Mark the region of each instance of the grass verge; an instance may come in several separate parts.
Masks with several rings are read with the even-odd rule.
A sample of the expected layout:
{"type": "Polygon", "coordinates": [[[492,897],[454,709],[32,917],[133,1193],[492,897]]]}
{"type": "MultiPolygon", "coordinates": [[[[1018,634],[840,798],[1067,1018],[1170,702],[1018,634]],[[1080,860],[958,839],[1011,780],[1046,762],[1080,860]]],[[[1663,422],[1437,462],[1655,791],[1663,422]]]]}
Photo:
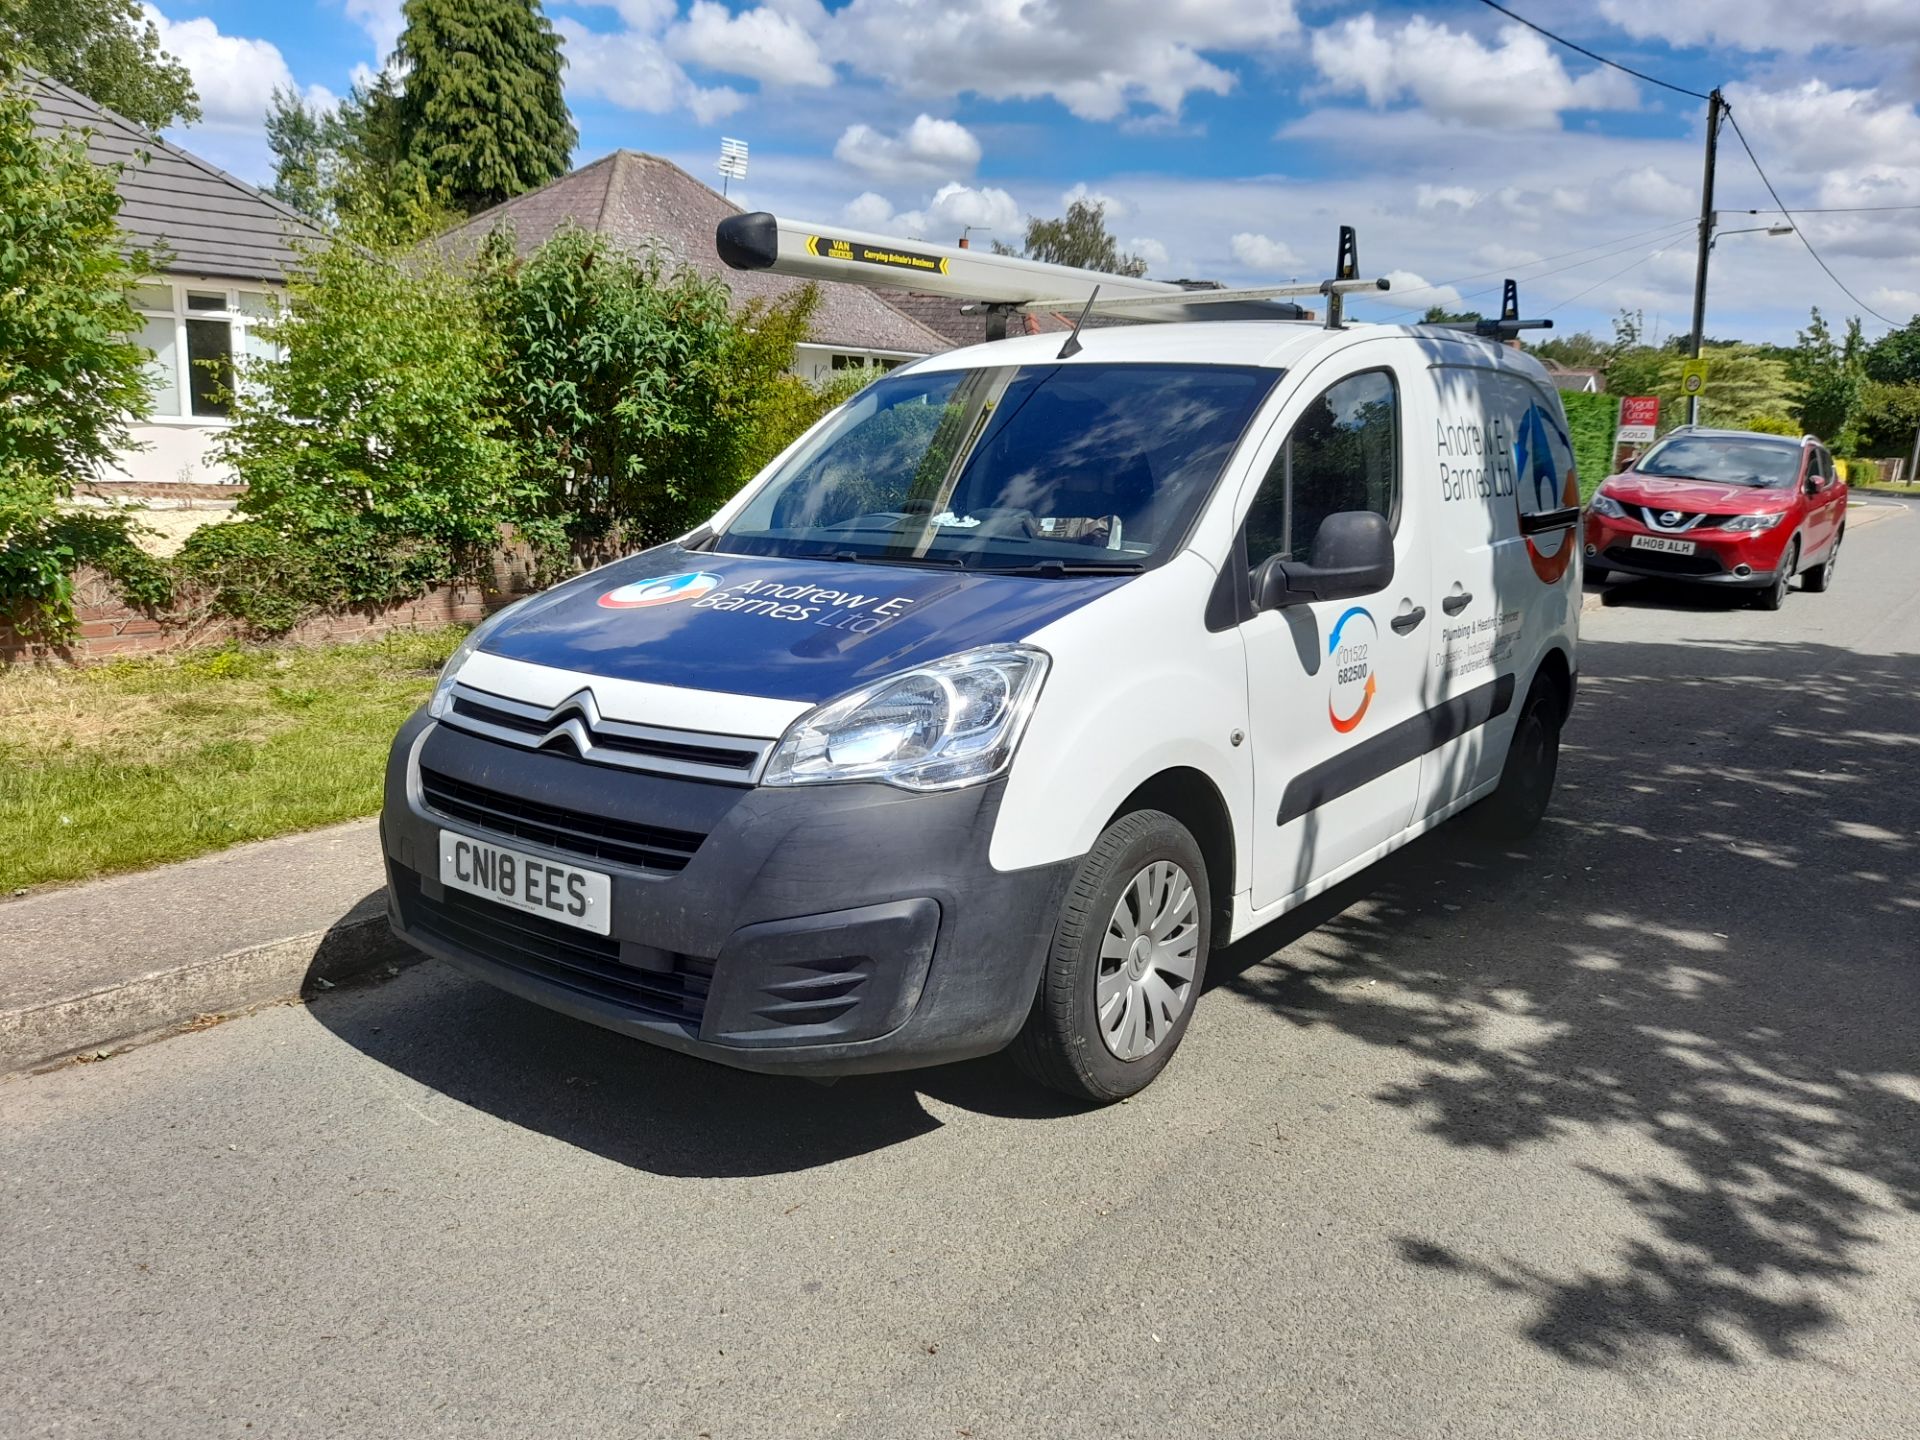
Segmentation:
{"type": "Polygon", "coordinates": [[[429,695],[438,669],[465,631],[457,627],[435,632],[396,634],[371,643],[314,650],[239,648],[110,663],[81,669],[21,668],[0,672],[0,895],[24,886],[79,879],[182,859],[231,845],[371,814],[379,807],[385,752],[400,722],[429,695]]]}

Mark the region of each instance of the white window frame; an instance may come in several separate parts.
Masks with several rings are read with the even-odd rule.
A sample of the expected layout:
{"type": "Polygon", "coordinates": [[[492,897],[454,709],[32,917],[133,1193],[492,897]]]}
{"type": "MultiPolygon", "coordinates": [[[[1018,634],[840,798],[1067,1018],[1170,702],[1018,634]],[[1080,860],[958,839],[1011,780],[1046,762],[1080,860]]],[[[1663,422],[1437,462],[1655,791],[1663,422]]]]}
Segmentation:
{"type": "MultiPolygon", "coordinates": [[[[224,322],[231,329],[231,354],[237,367],[247,356],[246,337],[249,330],[260,322],[260,317],[247,315],[238,308],[240,295],[261,296],[276,303],[284,303],[284,292],[264,282],[249,284],[220,279],[170,276],[146,276],[136,283],[135,291],[167,288],[172,302],[170,310],[143,304],[144,296],[133,294],[133,308],[143,321],[171,319],[174,323],[175,373],[172,377],[178,410],[170,415],[156,408],[139,423],[179,426],[226,428],[233,423],[230,417],[197,415],[191,412],[191,380],[187,325],[189,319],[224,322]],[[226,300],[222,310],[187,309],[187,292],[222,293],[226,300]]],[[[149,350],[150,364],[158,360],[149,350]]]]}

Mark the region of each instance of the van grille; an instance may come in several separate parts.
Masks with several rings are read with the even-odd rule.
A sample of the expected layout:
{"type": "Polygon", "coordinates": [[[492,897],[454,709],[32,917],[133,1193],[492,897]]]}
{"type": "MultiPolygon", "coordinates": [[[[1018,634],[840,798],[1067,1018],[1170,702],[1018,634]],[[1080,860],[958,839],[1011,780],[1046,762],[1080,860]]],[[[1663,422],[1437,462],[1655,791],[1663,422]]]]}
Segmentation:
{"type": "Polygon", "coordinates": [[[396,897],[405,929],[453,951],[619,1007],[639,1017],[679,1024],[697,1033],[703,1018],[714,970],[713,961],[675,954],[668,970],[647,970],[621,963],[619,942],[445,888],[439,900],[428,899],[417,875],[397,867],[392,871],[396,897]]]}
{"type": "Polygon", "coordinates": [[[420,770],[422,797],[427,807],[440,815],[495,834],[525,840],[589,860],[600,860],[659,873],[676,873],[684,869],[706,837],[697,833],[664,828],[543,804],[460,780],[423,765],[420,770]]]}

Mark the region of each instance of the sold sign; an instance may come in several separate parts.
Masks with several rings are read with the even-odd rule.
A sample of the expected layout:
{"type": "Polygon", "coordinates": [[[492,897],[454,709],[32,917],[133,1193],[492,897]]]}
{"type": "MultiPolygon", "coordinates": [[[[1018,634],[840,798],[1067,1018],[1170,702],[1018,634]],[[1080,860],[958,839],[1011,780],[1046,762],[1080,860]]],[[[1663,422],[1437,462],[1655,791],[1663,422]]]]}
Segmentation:
{"type": "Polygon", "coordinates": [[[1659,417],[1659,400],[1657,396],[1628,396],[1621,399],[1618,432],[1618,442],[1640,444],[1652,442],[1656,435],[1659,417]]]}

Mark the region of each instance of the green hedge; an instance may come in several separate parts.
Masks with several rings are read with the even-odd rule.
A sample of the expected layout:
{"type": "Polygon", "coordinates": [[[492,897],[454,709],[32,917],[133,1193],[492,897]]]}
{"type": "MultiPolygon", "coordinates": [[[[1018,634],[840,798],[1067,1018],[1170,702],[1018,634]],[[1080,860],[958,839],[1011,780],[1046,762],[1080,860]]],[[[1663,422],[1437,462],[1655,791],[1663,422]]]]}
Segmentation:
{"type": "Polygon", "coordinates": [[[1612,454],[1618,403],[1617,396],[1579,392],[1563,392],[1561,396],[1568,419],[1583,504],[1612,471],[1612,454]]]}

